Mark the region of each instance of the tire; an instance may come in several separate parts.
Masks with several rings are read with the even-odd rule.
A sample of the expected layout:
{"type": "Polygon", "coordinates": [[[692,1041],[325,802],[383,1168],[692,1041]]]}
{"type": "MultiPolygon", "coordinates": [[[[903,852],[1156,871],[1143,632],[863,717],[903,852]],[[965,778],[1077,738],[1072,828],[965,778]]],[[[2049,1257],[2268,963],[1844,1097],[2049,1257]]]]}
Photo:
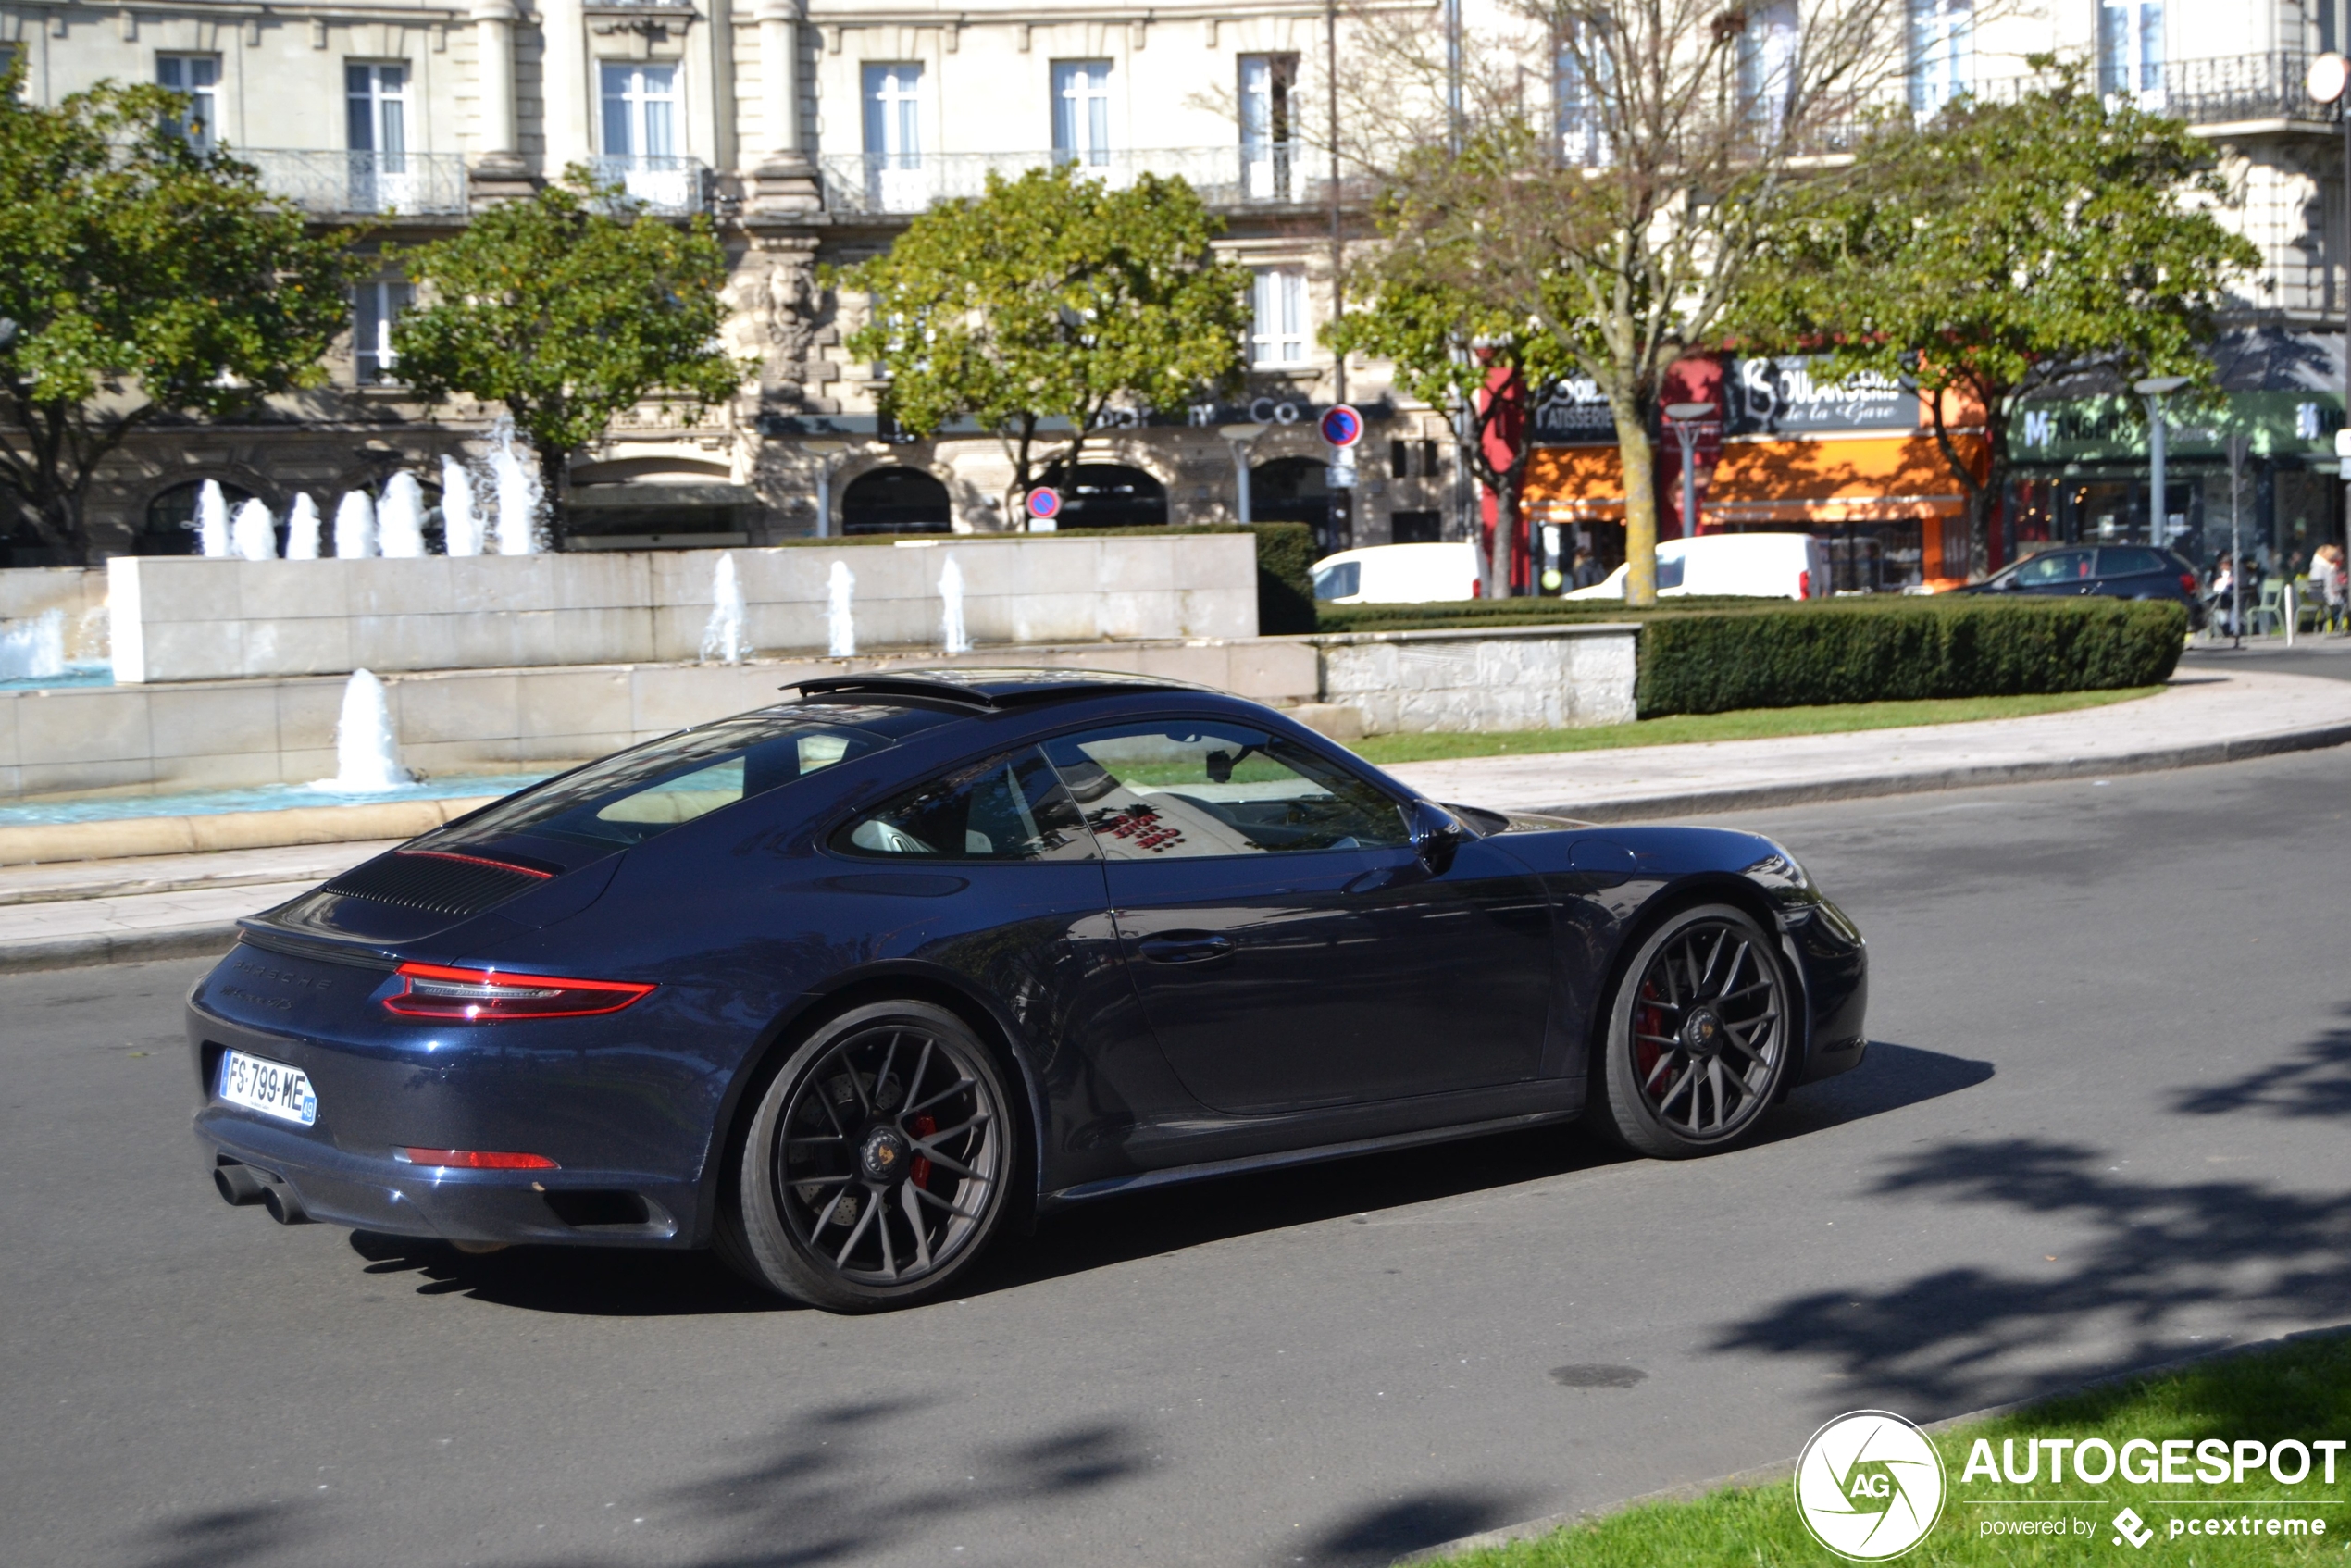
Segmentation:
{"type": "Polygon", "coordinates": [[[1664,1159],[1690,1158],[1728,1149],[1752,1133],[1791,1068],[1797,994],[1770,937],[1751,916],[1732,905],[1707,904],[1677,912],[1639,943],[1610,1002],[1601,1057],[1593,1066],[1597,1130],[1636,1153],[1664,1159]]]}
{"type": "Polygon", "coordinates": [[[861,1005],[826,1022],[792,1051],[758,1101],[719,1215],[715,1246],[723,1261],[765,1288],[831,1312],[865,1313],[912,1305],[953,1292],[1004,1223],[1019,1128],[994,1056],[962,1019],[936,1004],[908,1000],[861,1005]]]}

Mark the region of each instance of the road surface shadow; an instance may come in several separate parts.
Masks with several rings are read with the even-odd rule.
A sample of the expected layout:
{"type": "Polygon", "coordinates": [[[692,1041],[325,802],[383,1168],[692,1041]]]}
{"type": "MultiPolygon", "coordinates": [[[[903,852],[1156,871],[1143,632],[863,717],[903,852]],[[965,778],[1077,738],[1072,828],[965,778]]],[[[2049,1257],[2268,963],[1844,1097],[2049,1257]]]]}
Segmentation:
{"type": "MultiPolygon", "coordinates": [[[[2351,1117],[2351,1023],[2331,1027],[2282,1062],[2268,1062],[2241,1076],[2222,1083],[2173,1091],[2172,1109],[2194,1115],[2215,1115],[2247,1111],[2276,1117],[2299,1120],[2351,1117]]],[[[2351,1003],[2337,1008],[2337,1016],[2351,1019],[2351,1003]]]]}
{"type": "Polygon", "coordinates": [[[2126,1176],[2106,1151],[2038,1138],[1945,1141],[1903,1157],[1874,1186],[1886,1200],[1924,1199],[1931,1210],[1985,1205],[2011,1215],[2024,1237],[2042,1220],[2060,1220],[2071,1232],[2087,1222],[2094,1236],[2044,1260],[2035,1245],[2023,1269],[1972,1266],[1937,1270],[1884,1288],[1852,1288],[1802,1293],[1722,1330],[1715,1348],[1800,1357],[1841,1372],[1854,1392],[1925,1419],[2056,1391],[2093,1377],[2159,1363],[2218,1346],[2209,1327],[2217,1316],[2245,1338],[2337,1318],[2351,1289],[2351,1209],[2333,1200],[2243,1180],[2161,1181],[2126,1176]],[[2035,1364],[2021,1368],[2010,1359],[2022,1349],[2035,1364]],[[2190,1333],[2189,1313],[2208,1337],[2190,1333]]]}
{"type": "MultiPolygon", "coordinates": [[[[966,1296],[990,1293],[1239,1237],[1394,1209],[1623,1164],[1629,1156],[1581,1125],[1536,1128],[1255,1175],[1231,1176],[1098,1201],[1048,1216],[1032,1237],[1005,1236],[961,1291],[966,1296]]],[[[418,1294],[455,1294],[519,1310],[600,1316],[703,1315],[798,1309],[737,1278],[708,1252],[582,1247],[519,1246],[488,1255],[469,1255],[435,1240],[356,1232],[350,1242],[370,1275],[415,1276],[418,1294]]],[[[1760,1143],[1806,1136],[1970,1089],[1992,1077],[1991,1064],[1894,1043],[1876,1042],[1858,1069],[1799,1090],[1764,1124],[1760,1143]]]]}
{"type": "Polygon", "coordinates": [[[1402,1494],[1387,1502],[1348,1514],[1318,1534],[1303,1555],[1277,1553],[1275,1561],[1306,1562],[1312,1568],[1380,1568],[1403,1556],[1524,1519],[1542,1504],[1537,1494],[1527,1491],[1505,1492],[1484,1488],[1455,1487],[1402,1494]]]}

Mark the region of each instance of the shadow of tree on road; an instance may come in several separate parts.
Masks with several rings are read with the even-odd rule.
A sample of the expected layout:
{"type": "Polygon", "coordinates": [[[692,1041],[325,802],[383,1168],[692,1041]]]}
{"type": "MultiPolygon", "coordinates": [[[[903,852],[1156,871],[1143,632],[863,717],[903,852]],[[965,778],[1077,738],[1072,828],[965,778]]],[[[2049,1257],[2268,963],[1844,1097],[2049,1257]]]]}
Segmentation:
{"type": "MultiPolygon", "coordinates": [[[[2186,1114],[2211,1115],[2248,1111],[2277,1117],[2301,1120],[2351,1117],[2351,1025],[2338,1025],[2305,1044],[2286,1062],[2266,1064],[2228,1082],[2175,1091],[2172,1108],[2186,1114]]],[[[2351,1004],[2337,1008],[2338,1016],[2351,1018],[2351,1004]]]]}
{"type": "Polygon", "coordinates": [[[292,1562],[318,1545],[322,1522],[295,1503],[271,1501],[189,1513],[147,1530],[131,1558],[145,1568],[228,1568],[269,1561],[292,1562]]]}
{"type": "Polygon", "coordinates": [[[1539,1504],[1536,1493],[1464,1487],[1409,1493],[1350,1515],[1318,1535],[1300,1559],[1313,1568],[1366,1568],[1387,1564],[1398,1557],[1500,1526],[1525,1517],[1539,1504]]]}
{"type": "Polygon", "coordinates": [[[1875,1185],[1879,1196],[1926,1200],[1937,1207],[1988,1206],[2017,1216],[2090,1224],[2096,1238],[2046,1267],[2012,1272],[1976,1266],[1945,1269],[1883,1290],[1827,1289],[1791,1298],[1723,1331],[1715,1348],[1807,1357],[1840,1369],[1860,1395],[1901,1401],[1906,1412],[1943,1415],[2074,1386],[2090,1376],[2150,1365],[2216,1345],[2190,1335],[2188,1316],[2208,1326],[2219,1307],[2239,1338],[2338,1318],[2351,1291],[2351,1206],[2253,1181],[2151,1181],[2124,1176],[2108,1153],[2083,1145],[2031,1138],[1944,1143],[1907,1157],[1875,1185]]]}

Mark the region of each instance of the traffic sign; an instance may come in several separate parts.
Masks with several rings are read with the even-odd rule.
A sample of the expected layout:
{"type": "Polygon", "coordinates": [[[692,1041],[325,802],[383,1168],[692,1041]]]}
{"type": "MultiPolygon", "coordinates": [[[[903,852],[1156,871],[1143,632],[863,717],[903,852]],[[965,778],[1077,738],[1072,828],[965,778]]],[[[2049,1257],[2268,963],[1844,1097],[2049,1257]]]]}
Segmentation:
{"type": "Polygon", "coordinates": [[[1353,446],[1361,440],[1364,430],[1364,421],[1358,410],[1348,404],[1336,404],[1325,411],[1319,421],[1320,434],[1329,445],[1343,450],[1353,446]]]}
{"type": "Polygon", "coordinates": [[[1325,466],[1325,481],[1326,489],[1335,490],[1351,489],[1356,485],[1358,479],[1357,468],[1351,462],[1325,466]]]}
{"type": "Polygon", "coordinates": [[[1028,492],[1026,501],[1026,510],[1033,521],[1032,531],[1053,529],[1064,501],[1056,489],[1039,485],[1028,492]]]}

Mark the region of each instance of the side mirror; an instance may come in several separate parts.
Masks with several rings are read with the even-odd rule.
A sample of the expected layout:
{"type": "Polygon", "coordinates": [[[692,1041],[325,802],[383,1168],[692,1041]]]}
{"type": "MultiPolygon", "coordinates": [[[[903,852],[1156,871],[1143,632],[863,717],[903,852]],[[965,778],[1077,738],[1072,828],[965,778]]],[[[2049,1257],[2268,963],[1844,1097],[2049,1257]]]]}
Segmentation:
{"type": "Polygon", "coordinates": [[[1412,845],[1418,859],[1432,875],[1440,875],[1449,869],[1460,846],[1474,836],[1452,813],[1428,801],[1415,801],[1411,808],[1409,820],[1412,845]]]}

